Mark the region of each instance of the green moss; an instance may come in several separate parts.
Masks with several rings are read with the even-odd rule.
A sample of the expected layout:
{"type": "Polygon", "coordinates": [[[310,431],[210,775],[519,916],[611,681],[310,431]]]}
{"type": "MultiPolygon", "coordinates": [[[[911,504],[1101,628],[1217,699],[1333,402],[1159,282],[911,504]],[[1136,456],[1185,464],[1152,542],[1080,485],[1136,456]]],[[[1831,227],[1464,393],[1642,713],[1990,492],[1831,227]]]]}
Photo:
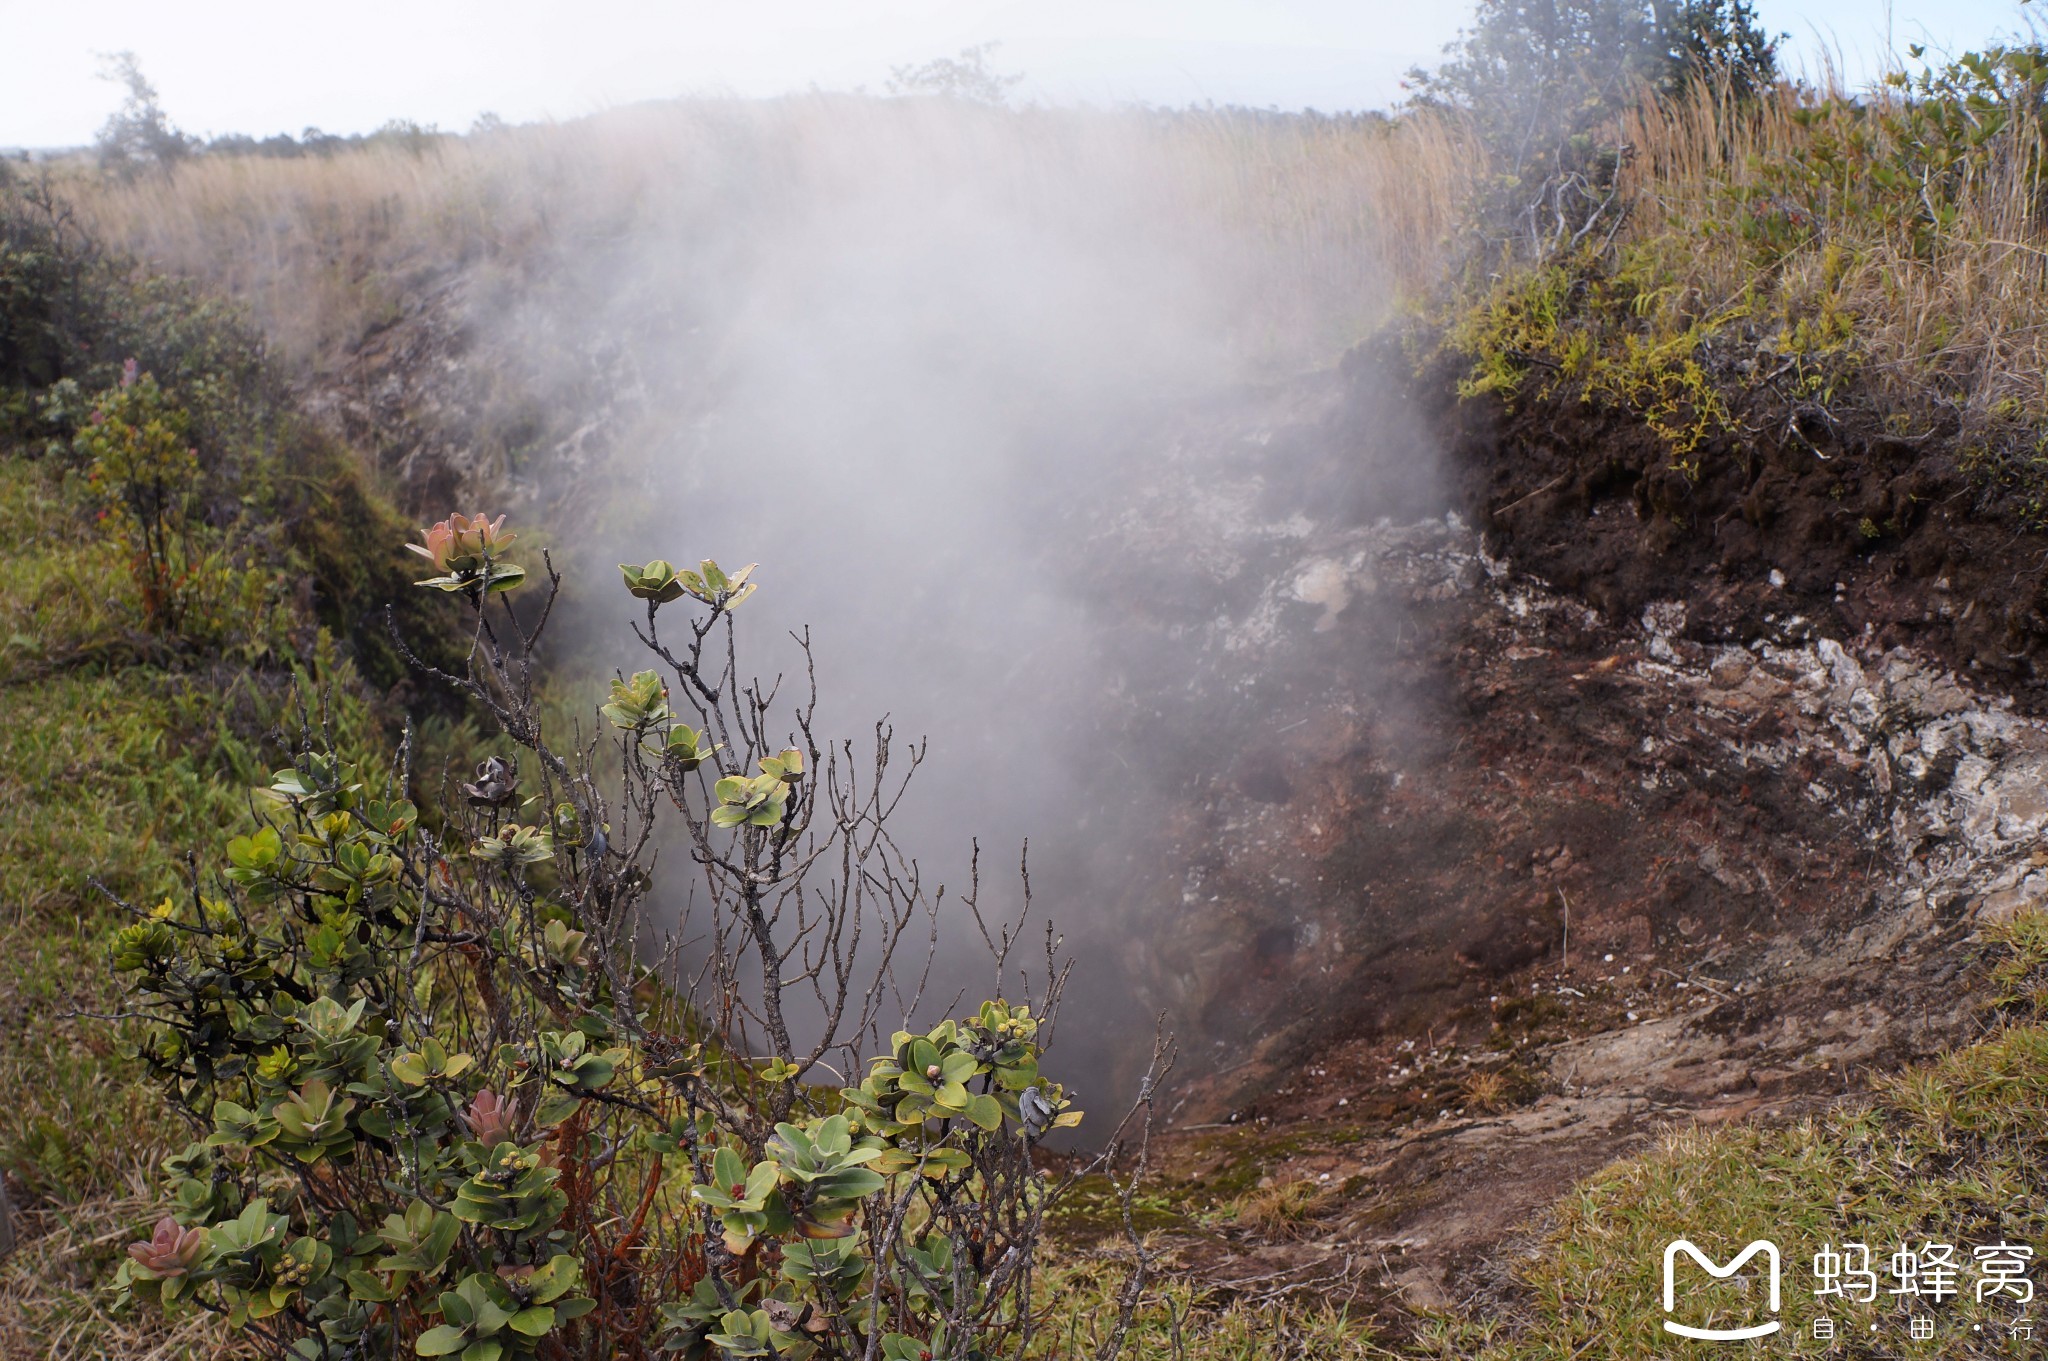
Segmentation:
{"type": "MultiPolygon", "coordinates": [[[[1105,1175],[1094,1175],[1079,1179],[1048,1216],[1049,1227],[1058,1238],[1071,1244],[1084,1244],[1124,1233],[1125,1227],[1119,1188],[1105,1175]]],[[[1195,1227],[1178,1199],[1159,1184],[1144,1186],[1132,1203],[1132,1222],[1141,1234],[1195,1227]]]]}

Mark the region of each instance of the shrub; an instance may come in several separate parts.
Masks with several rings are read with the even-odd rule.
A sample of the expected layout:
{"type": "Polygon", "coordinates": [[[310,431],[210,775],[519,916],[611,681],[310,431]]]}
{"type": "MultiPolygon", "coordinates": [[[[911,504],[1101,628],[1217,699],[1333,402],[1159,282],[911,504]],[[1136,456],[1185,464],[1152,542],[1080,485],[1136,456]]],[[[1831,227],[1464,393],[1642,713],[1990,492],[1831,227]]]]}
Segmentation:
{"type": "Polygon", "coordinates": [[[1679,93],[1642,100],[1599,134],[1633,150],[1600,184],[1601,214],[1556,217],[1537,259],[1502,270],[1500,257],[1475,262],[1446,331],[1450,346],[1470,359],[1465,392],[1596,402],[1638,417],[1663,442],[1674,468],[1696,473],[1712,449],[1767,434],[1825,457],[1871,442],[1948,441],[2029,520],[2041,519],[2042,341],[2031,318],[2040,310],[2044,156],[2048,140],[2048,50],[2036,44],[1990,48],[1904,74],[1862,99],[1788,84],[1750,98],[1725,81],[1698,80],[1679,93]]]}
{"type": "MultiPolygon", "coordinates": [[[[349,451],[304,419],[260,340],[234,308],[102,251],[79,230],[47,179],[0,169],[0,445],[86,474],[75,482],[53,475],[60,497],[98,520],[111,570],[132,569],[154,651],[275,661],[311,647],[316,623],[343,639],[372,683],[385,688],[405,678],[405,666],[365,602],[389,599],[405,582],[395,556],[363,554],[359,543],[397,535],[401,525],[349,451]]],[[[439,648],[447,643],[446,610],[421,595],[398,603],[401,620],[439,648]]]]}
{"type": "Polygon", "coordinates": [[[1471,27],[1445,48],[1447,59],[1434,70],[1413,69],[1408,75],[1415,106],[1455,109],[1467,118],[1500,170],[1480,192],[1472,223],[1490,237],[1502,232],[1540,258],[1577,246],[1613,222],[1617,171],[1628,153],[1606,124],[1644,97],[1685,98],[1701,82],[1745,100],[1776,86],[1776,41],[1757,25],[1751,0],[1479,0],[1471,27]]]}
{"type": "MultiPolygon", "coordinates": [[[[228,844],[219,876],[145,912],[118,935],[113,959],[151,1020],[141,1056],[201,1136],[165,1163],[171,1204],[150,1238],[133,1244],[117,1280],[126,1296],[221,1312],[278,1356],[642,1357],[971,1358],[1021,1354],[1034,1338],[1033,1285],[1044,1214],[1075,1176],[1108,1168],[1144,1122],[1128,1118],[1096,1161],[1062,1182],[1039,1164],[1038,1140],[1081,1116],[1039,1064],[1064,977],[1052,954],[1031,996],[989,1001],[967,1016],[906,1024],[859,1066],[896,992],[896,954],[935,926],[937,902],[888,835],[887,820],[921,754],[896,771],[885,728],[867,760],[815,737],[812,694],[791,707],[739,672],[731,614],[754,589],[747,572],[626,567],[626,585],[647,607],[640,637],[665,668],[616,680],[601,714],[614,739],[553,746],[534,701],[534,654],[560,581],[549,566],[545,601],[522,613],[503,520],[454,516],[415,546],[471,620],[473,651],[457,672],[419,664],[472,699],[511,743],[444,799],[456,811],[430,827],[410,800],[405,753],[388,777],[347,764],[311,735],[263,791],[269,812],[228,844]],[[645,948],[657,820],[670,817],[699,881],[667,946],[645,948]],[[681,642],[659,631],[682,609],[681,642]]],[[[1141,1251],[1102,1357],[1119,1351],[1145,1277],[1141,1251]]],[[[1016,933],[983,923],[1003,977],[1016,933]]]]}
{"type": "Polygon", "coordinates": [[[153,632],[210,644],[239,639],[263,651],[285,628],[281,573],[247,562],[251,530],[238,515],[224,526],[210,522],[206,514],[204,477],[197,451],[190,442],[190,416],[130,360],[118,385],[100,396],[74,439],[111,544],[126,560],[139,591],[145,621],[153,632]]]}

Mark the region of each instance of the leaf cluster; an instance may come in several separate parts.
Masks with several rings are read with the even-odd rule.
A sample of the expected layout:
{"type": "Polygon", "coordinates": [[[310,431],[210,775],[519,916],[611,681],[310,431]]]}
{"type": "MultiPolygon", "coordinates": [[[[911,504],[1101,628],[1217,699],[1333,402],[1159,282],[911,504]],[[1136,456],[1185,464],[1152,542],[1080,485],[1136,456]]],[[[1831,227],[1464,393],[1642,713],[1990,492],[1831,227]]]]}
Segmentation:
{"type": "Polygon", "coordinates": [[[487,756],[441,822],[422,817],[404,760],[386,776],[339,759],[314,737],[257,792],[257,826],[229,840],[218,872],[120,931],[112,958],[150,1022],[139,1055],[196,1134],[165,1166],[168,1215],[120,1268],[118,1289],[168,1309],[212,1309],[283,1357],[414,1354],[477,1361],[595,1355],[850,1361],[878,1356],[986,1357],[1030,1343],[1034,1265],[1046,1208],[1061,1190],[1036,1163],[1037,1140],[1082,1118],[1059,1086],[1041,1075],[1040,1013],[1001,1000],[894,1040],[846,1086],[806,1081],[838,1040],[800,1044],[776,1004],[790,985],[843,988],[865,1034],[887,991],[887,957],[855,967],[861,930],[893,943],[917,908],[907,866],[862,859],[894,797],[851,782],[809,737],[807,712],[792,740],[768,737],[765,692],[711,671],[706,641],[753,586],[707,562],[679,594],[650,569],[648,646],[672,668],[615,681],[601,711],[616,736],[612,770],[546,743],[527,689],[533,636],[502,598],[529,576],[501,556],[511,537],[482,517],[450,517],[418,546],[477,620],[472,669],[450,679],[495,716],[523,757],[487,756]],[[638,943],[656,801],[678,814],[718,907],[707,930],[717,947],[695,985],[670,961],[650,970],[638,943]],[[653,633],[654,610],[686,601],[701,611],[679,656],[653,633]],[[838,893],[883,883],[882,897],[829,899],[807,876],[813,864],[832,864],[838,893]],[[767,960],[767,998],[753,1001],[737,973],[742,957],[767,960]]]}

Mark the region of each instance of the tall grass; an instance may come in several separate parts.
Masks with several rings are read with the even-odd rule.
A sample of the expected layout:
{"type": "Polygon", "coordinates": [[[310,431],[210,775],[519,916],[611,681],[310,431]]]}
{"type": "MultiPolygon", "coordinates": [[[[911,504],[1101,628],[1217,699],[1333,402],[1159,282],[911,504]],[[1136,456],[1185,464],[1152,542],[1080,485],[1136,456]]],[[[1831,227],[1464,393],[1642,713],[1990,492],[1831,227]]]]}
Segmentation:
{"type": "Polygon", "coordinates": [[[813,95],[766,102],[694,100],[627,108],[566,124],[525,127],[408,149],[381,144],[300,160],[210,155],[127,183],[76,166],[64,186],[86,222],[104,241],[238,295],[285,354],[301,364],[329,365],[452,265],[485,261],[512,271],[536,270],[557,255],[600,250],[642,231],[664,230],[681,252],[729,250],[732,224],[825,211],[893,184],[960,182],[1025,225],[1090,223],[1196,262],[1235,291],[1243,346],[1308,354],[1353,340],[1431,282],[1481,158],[1458,127],[1444,119],[1306,119],[1223,110],[1185,112],[986,109],[954,102],[813,95]]]}
{"type": "Polygon", "coordinates": [[[1571,248],[1467,271],[1467,290],[1449,309],[1450,345],[1473,359],[1464,391],[1593,401],[1634,413],[1660,438],[1675,469],[1696,476],[1707,456],[1762,438],[1840,452],[1896,442],[1954,453],[2012,493],[2023,515],[2048,515],[2048,485],[2039,474],[2048,423],[2048,200],[2042,177],[2048,134],[2048,63],[2024,52],[1992,51],[1850,100],[1836,86],[1784,84],[1750,98],[1704,80],[1675,96],[1645,96],[1603,134],[1613,153],[1608,211],[1571,248]]]}
{"type": "Polygon", "coordinates": [[[1757,100],[1736,100],[1727,90],[1698,85],[1687,99],[1643,102],[1626,121],[1621,135],[1636,150],[1621,179],[1633,213],[1617,239],[1663,274],[1638,310],[1709,317],[1737,311],[1774,323],[1788,349],[1826,343],[1831,330],[1847,332],[1864,378],[1904,432],[1944,411],[1974,425],[1985,419],[2048,418],[2048,218],[2043,211],[2044,124],[2033,107],[1998,110],[2003,124],[1972,148],[1944,140],[1929,125],[1932,100],[1893,86],[1852,102],[1839,89],[1785,85],[1757,100]]]}

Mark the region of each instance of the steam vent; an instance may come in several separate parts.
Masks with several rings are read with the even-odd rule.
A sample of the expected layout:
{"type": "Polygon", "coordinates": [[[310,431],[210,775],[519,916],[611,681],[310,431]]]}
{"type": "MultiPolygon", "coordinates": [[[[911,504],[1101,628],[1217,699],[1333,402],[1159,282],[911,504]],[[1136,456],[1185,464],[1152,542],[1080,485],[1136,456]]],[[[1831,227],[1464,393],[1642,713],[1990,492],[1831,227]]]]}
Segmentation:
{"type": "Polygon", "coordinates": [[[19,16],[0,47],[0,1361],[657,1361],[1650,1361],[1694,1355],[2022,1359],[2048,1342],[2048,698],[2048,43],[1961,6],[1778,0],[1463,0],[1457,5],[917,5],[521,6],[505,14],[178,11],[119,3],[19,16]]]}

